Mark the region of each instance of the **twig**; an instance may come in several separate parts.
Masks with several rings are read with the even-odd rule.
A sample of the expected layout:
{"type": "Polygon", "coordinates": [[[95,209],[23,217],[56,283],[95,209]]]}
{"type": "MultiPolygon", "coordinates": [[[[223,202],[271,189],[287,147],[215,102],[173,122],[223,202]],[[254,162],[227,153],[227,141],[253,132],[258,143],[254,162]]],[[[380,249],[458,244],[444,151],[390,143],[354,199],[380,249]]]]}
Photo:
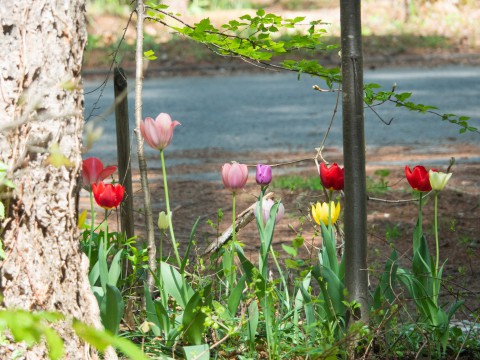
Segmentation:
{"type": "Polygon", "coordinates": [[[367,195],[367,200],[375,201],[380,202],[389,203],[393,203],[397,204],[404,203],[416,202],[419,200],[417,199],[396,200],[393,200],[383,199],[371,197],[367,195]]]}
{"type": "MultiPolygon", "coordinates": [[[[156,249],[154,237],[153,218],[151,203],[150,193],[148,185],[147,168],[144,152],[144,143],[140,133],[140,126],[142,119],[142,96],[143,74],[143,36],[144,10],[144,5],[143,0],[137,0],[137,26],[136,63],[135,103],[135,121],[136,125],[135,129],[137,144],[137,151],[142,190],[144,195],[144,208],[146,233],[148,248],[148,262],[151,273],[156,273],[156,249]]],[[[154,279],[148,271],[148,277],[147,281],[150,291],[153,291],[154,283],[154,279]]]]}

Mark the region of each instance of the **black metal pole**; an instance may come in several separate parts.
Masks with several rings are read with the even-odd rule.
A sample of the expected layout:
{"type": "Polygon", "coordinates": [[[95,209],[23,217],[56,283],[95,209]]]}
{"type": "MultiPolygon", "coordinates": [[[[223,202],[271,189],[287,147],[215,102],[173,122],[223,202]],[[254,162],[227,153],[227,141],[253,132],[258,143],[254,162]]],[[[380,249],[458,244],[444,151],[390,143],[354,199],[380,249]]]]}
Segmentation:
{"type": "Polygon", "coordinates": [[[366,219],[366,205],[367,199],[366,190],[364,119],[363,92],[363,63],[361,29],[361,0],[341,0],[341,33],[342,77],[343,138],[345,182],[344,190],[345,194],[345,260],[346,268],[345,283],[350,301],[355,300],[361,307],[353,313],[347,314],[347,322],[357,321],[368,322],[369,309],[368,304],[367,242],[366,219]]]}
{"type": "Polygon", "coordinates": [[[130,137],[128,110],[127,87],[127,79],[124,71],[120,68],[115,68],[114,75],[115,112],[117,140],[117,150],[119,181],[125,188],[125,198],[121,206],[121,226],[122,230],[126,235],[127,239],[134,236],[133,203],[132,177],[131,172],[131,160],[130,137]]]}

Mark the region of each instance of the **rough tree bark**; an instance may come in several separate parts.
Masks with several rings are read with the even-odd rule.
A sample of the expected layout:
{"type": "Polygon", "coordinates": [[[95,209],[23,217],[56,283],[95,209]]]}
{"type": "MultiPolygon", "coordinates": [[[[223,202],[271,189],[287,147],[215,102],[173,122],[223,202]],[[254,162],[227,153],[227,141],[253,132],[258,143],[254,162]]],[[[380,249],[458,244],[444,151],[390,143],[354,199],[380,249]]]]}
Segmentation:
{"type": "MultiPolygon", "coordinates": [[[[0,293],[4,297],[1,307],[57,311],[100,328],[99,308],[88,283],[88,260],[81,252],[76,221],[76,198],[78,178],[81,167],[81,137],[83,118],[83,94],[80,87],[82,58],[86,37],[85,0],[17,0],[0,2],[0,48],[2,52],[0,59],[0,160],[8,165],[10,177],[17,187],[9,201],[8,213],[0,228],[6,257],[1,263],[0,293]],[[49,149],[53,144],[58,144],[61,151],[70,162],[69,166],[54,167],[48,161],[49,149]]],[[[74,335],[66,321],[56,328],[65,341],[66,359],[89,359],[97,356],[74,335]]],[[[46,359],[45,345],[23,350],[27,359],[46,359]]],[[[12,350],[13,345],[0,348],[0,358],[9,358],[8,351],[12,350]]]]}

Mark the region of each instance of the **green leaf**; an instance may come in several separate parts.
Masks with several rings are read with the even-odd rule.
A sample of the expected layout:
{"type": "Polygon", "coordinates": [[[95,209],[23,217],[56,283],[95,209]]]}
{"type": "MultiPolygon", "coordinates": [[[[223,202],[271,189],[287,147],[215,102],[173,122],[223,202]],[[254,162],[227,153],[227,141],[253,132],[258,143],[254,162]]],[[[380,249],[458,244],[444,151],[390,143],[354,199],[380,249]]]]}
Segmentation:
{"type": "Polygon", "coordinates": [[[160,336],[160,330],[166,331],[165,321],[163,318],[162,311],[157,311],[157,308],[154,303],[151,297],[147,282],[144,285],[144,290],[146,305],[146,312],[147,320],[152,323],[156,325],[155,327],[150,327],[155,336],[160,336]]]}
{"type": "Polygon", "coordinates": [[[211,283],[203,289],[204,298],[203,299],[199,292],[195,292],[191,297],[183,313],[182,323],[184,330],[184,334],[190,343],[196,345],[201,345],[203,341],[203,337],[205,329],[205,324],[206,315],[201,308],[211,301],[211,283]]]}
{"type": "Polygon", "coordinates": [[[108,274],[108,284],[115,286],[116,286],[117,282],[120,277],[122,269],[121,266],[121,257],[123,250],[119,250],[112,260],[108,274]]]}
{"type": "Polygon", "coordinates": [[[298,253],[296,248],[282,244],[282,247],[284,251],[288,254],[293,257],[297,257],[298,253]]]}
{"type": "Polygon", "coordinates": [[[183,347],[184,352],[186,360],[208,360],[210,359],[210,355],[209,346],[208,344],[198,344],[200,345],[188,346],[183,347]]]}
{"type": "Polygon", "coordinates": [[[189,258],[189,254],[191,250],[191,248],[194,242],[194,238],[196,231],[196,229],[199,223],[200,219],[200,217],[198,217],[193,226],[191,231],[187,248],[183,259],[181,264],[180,271],[183,275],[184,270],[189,258]]]}
{"type": "Polygon", "coordinates": [[[194,293],[193,289],[190,286],[185,280],[183,276],[172,266],[162,261],[160,265],[161,267],[161,275],[164,286],[165,291],[174,298],[177,303],[183,308],[185,308],[191,297],[194,293]]]}
{"type": "Polygon", "coordinates": [[[144,56],[149,60],[153,60],[152,61],[157,59],[153,50],[149,50],[144,52],[144,56]]]}
{"type": "Polygon", "coordinates": [[[52,329],[48,327],[44,328],[44,334],[48,349],[49,349],[49,356],[51,360],[55,360],[60,359],[64,356],[64,351],[63,342],[62,338],[52,329]]]}
{"type": "Polygon", "coordinates": [[[78,336],[101,352],[104,352],[108,346],[112,346],[120,350],[124,355],[133,360],[148,360],[144,353],[134,344],[128,340],[113,335],[109,332],[104,330],[99,330],[85,324],[77,320],[74,320],[72,326],[75,332],[78,336]]]}
{"type": "Polygon", "coordinates": [[[52,329],[48,323],[52,323],[64,319],[62,314],[51,312],[43,312],[33,313],[23,310],[0,310],[0,332],[6,329],[10,330],[16,342],[24,341],[29,347],[34,344],[40,342],[41,338],[45,337],[50,358],[55,360],[63,357],[64,353],[63,341],[57,333],[52,329]]]}
{"type": "Polygon", "coordinates": [[[100,242],[98,256],[99,271],[100,283],[105,293],[106,291],[106,286],[108,282],[109,274],[108,272],[107,255],[104,247],[103,238],[100,242]]]}
{"type": "Polygon", "coordinates": [[[232,291],[228,300],[228,309],[232,317],[236,316],[235,315],[241,300],[244,288],[245,286],[246,276],[245,274],[238,280],[237,284],[232,291]]]}
{"type": "Polygon", "coordinates": [[[263,9],[259,9],[256,13],[257,16],[261,17],[265,15],[265,10],[263,9]]]}
{"type": "Polygon", "coordinates": [[[117,287],[107,283],[106,288],[106,292],[101,304],[100,308],[102,323],[107,331],[108,330],[113,334],[118,334],[119,325],[123,316],[124,310],[124,303],[120,292],[117,287]]]}
{"type": "Polygon", "coordinates": [[[251,350],[253,351],[255,348],[255,338],[259,321],[259,312],[258,305],[256,301],[252,301],[249,306],[248,309],[248,317],[247,328],[248,342],[251,350]]]}

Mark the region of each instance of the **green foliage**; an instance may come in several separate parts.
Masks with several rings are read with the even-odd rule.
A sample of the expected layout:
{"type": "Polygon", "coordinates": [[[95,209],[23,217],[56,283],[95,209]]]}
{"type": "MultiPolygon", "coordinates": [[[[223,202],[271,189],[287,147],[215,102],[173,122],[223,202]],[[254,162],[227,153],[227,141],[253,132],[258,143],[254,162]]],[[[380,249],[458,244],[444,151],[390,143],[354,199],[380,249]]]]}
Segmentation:
{"type": "MultiPolygon", "coordinates": [[[[0,310],[0,334],[8,329],[13,336],[15,342],[24,342],[30,347],[44,339],[49,351],[49,358],[53,360],[60,359],[64,356],[64,352],[63,341],[56,331],[52,328],[52,324],[66,319],[62,314],[54,312],[38,312],[34,313],[23,310],[0,310]]],[[[77,320],[73,319],[72,328],[78,336],[98,350],[102,352],[110,345],[122,351],[128,358],[138,360],[147,360],[148,358],[134,344],[127,340],[116,336],[105,330],[99,330],[85,324],[77,320]]]]}
{"type": "Polygon", "coordinates": [[[459,127],[459,133],[472,132],[478,132],[477,128],[469,125],[470,117],[464,116],[459,116],[454,114],[446,113],[443,114],[437,111],[438,107],[413,102],[408,100],[413,94],[408,92],[402,93],[395,93],[395,87],[390,91],[374,91],[382,87],[378,84],[373,83],[364,85],[364,100],[368,107],[373,107],[378,106],[388,102],[395,104],[395,106],[404,108],[410,111],[426,114],[426,113],[434,115],[441,118],[442,121],[447,121],[459,127]]]}
{"type": "Polygon", "coordinates": [[[290,191],[299,190],[303,190],[318,191],[323,188],[320,181],[319,177],[317,176],[304,177],[296,175],[285,175],[274,178],[270,186],[275,189],[289,189],[290,191]]]}
{"type": "Polygon", "coordinates": [[[50,359],[54,360],[62,358],[64,354],[63,342],[59,335],[50,327],[50,323],[65,319],[62,315],[57,313],[47,312],[32,313],[22,310],[0,310],[0,333],[9,328],[16,342],[25,342],[29,347],[40,342],[44,338],[48,348],[50,359]]]}
{"type": "Polygon", "coordinates": [[[366,182],[367,192],[373,195],[382,195],[386,193],[391,190],[387,178],[390,174],[390,171],[385,169],[379,169],[374,172],[374,176],[367,176],[366,182]]]}

